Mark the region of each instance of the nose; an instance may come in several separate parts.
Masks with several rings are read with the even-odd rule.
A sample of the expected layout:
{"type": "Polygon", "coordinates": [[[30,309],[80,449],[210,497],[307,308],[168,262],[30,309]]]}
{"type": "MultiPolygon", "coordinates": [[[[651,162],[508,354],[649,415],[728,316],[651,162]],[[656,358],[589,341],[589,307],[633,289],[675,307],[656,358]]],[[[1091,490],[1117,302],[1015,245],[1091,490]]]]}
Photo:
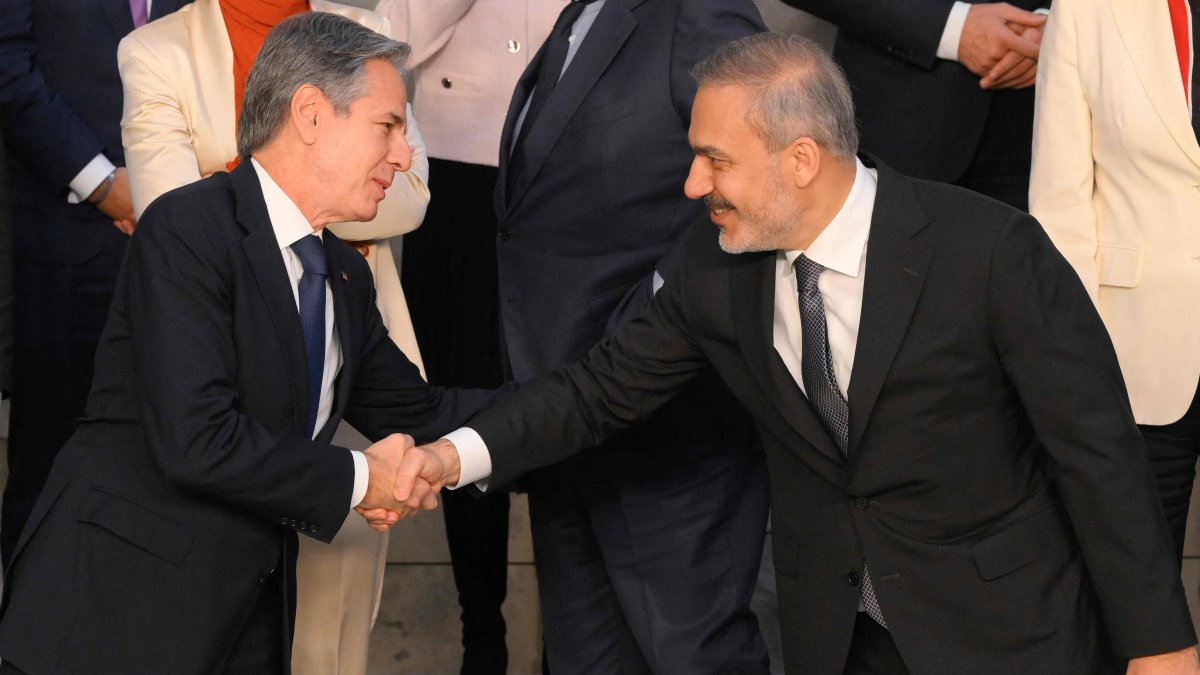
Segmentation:
{"type": "Polygon", "coordinates": [[[685,195],[690,199],[699,199],[713,192],[710,167],[706,158],[698,156],[693,159],[684,187],[685,195]]]}
{"type": "Polygon", "coordinates": [[[412,158],[412,149],[403,133],[395,132],[389,146],[389,152],[386,160],[399,172],[407,172],[411,166],[412,158]]]}

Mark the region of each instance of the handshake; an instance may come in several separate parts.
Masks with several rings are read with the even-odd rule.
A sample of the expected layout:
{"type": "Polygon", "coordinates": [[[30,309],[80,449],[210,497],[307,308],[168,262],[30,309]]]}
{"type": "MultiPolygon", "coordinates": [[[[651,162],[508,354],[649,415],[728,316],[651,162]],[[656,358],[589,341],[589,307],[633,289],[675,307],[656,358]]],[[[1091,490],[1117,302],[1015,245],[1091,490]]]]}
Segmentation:
{"type": "Polygon", "coordinates": [[[372,528],[384,533],[400,520],[424,510],[431,510],[437,507],[437,495],[445,485],[456,485],[459,479],[460,467],[458,452],[450,441],[442,439],[424,446],[416,446],[412,437],[402,434],[393,434],[371,445],[364,452],[368,466],[369,479],[367,491],[361,503],[354,508],[372,528]]]}

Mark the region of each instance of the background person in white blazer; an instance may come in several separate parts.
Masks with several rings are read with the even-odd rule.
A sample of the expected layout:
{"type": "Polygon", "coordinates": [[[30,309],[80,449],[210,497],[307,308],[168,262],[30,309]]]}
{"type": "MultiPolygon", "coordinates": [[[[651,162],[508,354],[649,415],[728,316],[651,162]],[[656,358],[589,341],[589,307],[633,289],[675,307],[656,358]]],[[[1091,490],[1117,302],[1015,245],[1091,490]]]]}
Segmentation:
{"type": "MultiPolygon", "coordinates": [[[[136,214],[140,216],[150,202],[165,192],[225,169],[236,156],[233,52],[219,0],[198,0],[166,21],[154,21],[124,38],[117,53],[125,96],[122,132],[136,214]]],[[[302,540],[297,563],[297,603],[292,665],[295,675],[360,675],[366,671],[369,634],[378,610],[386,559],[387,535],[370,529],[358,515],[352,512],[331,544],[302,540]]],[[[374,221],[333,224],[329,228],[342,239],[358,241],[375,279],[378,306],[392,339],[419,368],[421,361],[400,280],[388,239],[418,228],[430,196],[426,184],[428,165],[416,123],[410,114],[407,139],[413,151],[412,169],[396,175],[374,221]]],[[[310,0],[310,10],[340,14],[385,35],[391,35],[387,20],[368,10],[317,0],[310,0]]]]}
{"type": "Polygon", "coordinates": [[[1200,442],[1200,403],[1196,399],[1200,376],[1200,180],[1200,144],[1196,141],[1195,0],[1189,8],[1186,0],[1054,0],[1039,63],[1030,199],[1031,211],[1081,277],[1112,336],[1135,416],[1147,443],[1178,555],[1182,556],[1184,528],[1200,442]]]}
{"type": "MultiPolygon", "coordinates": [[[[409,304],[430,384],[461,387],[496,387],[502,380],[496,247],[497,225],[493,203],[502,128],[512,93],[518,79],[549,34],[567,0],[382,0],[375,9],[390,20],[395,38],[411,44],[410,67],[415,75],[414,109],[422,124],[429,157],[429,184],[432,196],[424,227],[405,240],[403,274],[409,288],[409,304]]],[[[467,494],[442,493],[447,536],[462,619],[462,675],[503,675],[507,665],[506,627],[501,607],[506,595],[509,495],[494,491],[479,499],[467,494]]]]}

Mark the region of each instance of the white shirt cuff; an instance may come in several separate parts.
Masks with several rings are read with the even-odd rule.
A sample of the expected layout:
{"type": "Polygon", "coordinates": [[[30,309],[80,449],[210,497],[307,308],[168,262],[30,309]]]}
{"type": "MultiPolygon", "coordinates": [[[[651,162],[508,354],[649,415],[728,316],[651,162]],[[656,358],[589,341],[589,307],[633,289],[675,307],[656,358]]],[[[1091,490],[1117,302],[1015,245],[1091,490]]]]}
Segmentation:
{"type": "Polygon", "coordinates": [[[965,2],[956,1],[953,6],[948,17],[936,54],[938,58],[957,62],[960,42],[967,15],[972,5],[965,2]]]}
{"type": "Polygon", "coordinates": [[[1033,9],[1033,13],[1038,14],[1042,14],[1047,16],[1051,13],[1049,8],[1039,8],[1034,10],[1033,9]]]}
{"type": "Polygon", "coordinates": [[[357,451],[350,451],[354,464],[354,484],[352,492],[351,508],[358,507],[366,496],[369,480],[369,472],[368,463],[364,453],[357,451]]]}
{"type": "Polygon", "coordinates": [[[492,472],[492,464],[490,454],[485,443],[475,430],[464,427],[447,434],[444,438],[452,443],[458,452],[460,464],[460,474],[458,484],[451,486],[447,485],[447,489],[456,489],[461,486],[473,483],[482,491],[486,491],[489,478],[492,472]]]}
{"type": "Polygon", "coordinates": [[[77,204],[85,201],[116,168],[103,154],[97,154],[69,183],[70,192],[68,196],[68,203],[77,204]]]}

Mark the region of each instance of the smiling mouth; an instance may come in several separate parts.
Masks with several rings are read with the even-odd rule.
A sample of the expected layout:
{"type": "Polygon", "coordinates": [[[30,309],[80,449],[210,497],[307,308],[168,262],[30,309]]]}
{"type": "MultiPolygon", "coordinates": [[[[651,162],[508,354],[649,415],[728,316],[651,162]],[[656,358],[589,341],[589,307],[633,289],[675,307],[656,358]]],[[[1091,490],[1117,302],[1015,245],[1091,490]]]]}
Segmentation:
{"type": "Polygon", "coordinates": [[[705,205],[712,211],[714,215],[720,215],[735,208],[732,204],[720,198],[712,196],[711,194],[704,197],[705,205]]]}

